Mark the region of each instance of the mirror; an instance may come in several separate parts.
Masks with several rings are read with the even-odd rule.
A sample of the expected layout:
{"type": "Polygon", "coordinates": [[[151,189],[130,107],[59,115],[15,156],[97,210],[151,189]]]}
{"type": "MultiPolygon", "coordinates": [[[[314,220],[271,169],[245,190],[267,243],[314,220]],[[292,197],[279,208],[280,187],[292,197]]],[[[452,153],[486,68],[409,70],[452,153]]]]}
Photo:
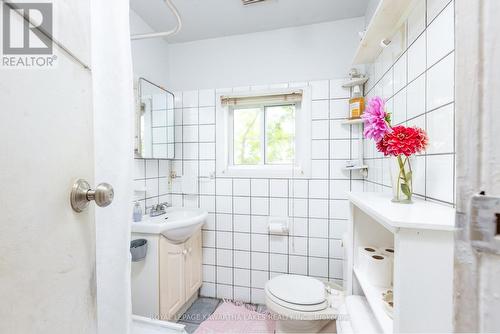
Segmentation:
{"type": "Polygon", "coordinates": [[[137,101],[136,112],[135,157],[146,159],[174,159],[174,140],[175,136],[174,131],[174,95],[166,89],[143,78],[139,78],[137,89],[138,96],[137,101]]]}

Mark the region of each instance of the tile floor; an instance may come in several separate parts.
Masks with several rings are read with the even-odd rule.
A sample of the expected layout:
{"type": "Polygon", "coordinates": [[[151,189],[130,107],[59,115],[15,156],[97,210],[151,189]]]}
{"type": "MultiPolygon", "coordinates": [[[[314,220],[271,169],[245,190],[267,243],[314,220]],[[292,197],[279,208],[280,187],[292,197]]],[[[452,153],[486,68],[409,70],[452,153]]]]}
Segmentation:
{"type": "MultiPolygon", "coordinates": [[[[178,323],[186,326],[185,329],[187,333],[192,334],[204,320],[207,320],[214,312],[222,301],[221,299],[208,298],[204,297],[199,297],[193,304],[180,318],[178,323]]],[[[251,305],[255,307],[258,312],[264,312],[266,308],[264,305],[251,305]]]]}

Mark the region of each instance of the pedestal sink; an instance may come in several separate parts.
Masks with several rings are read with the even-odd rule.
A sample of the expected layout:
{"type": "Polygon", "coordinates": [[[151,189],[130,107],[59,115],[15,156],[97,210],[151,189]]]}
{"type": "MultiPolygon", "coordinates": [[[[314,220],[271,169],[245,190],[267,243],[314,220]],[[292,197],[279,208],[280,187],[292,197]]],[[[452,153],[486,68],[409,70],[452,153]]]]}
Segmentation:
{"type": "Polygon", "coordinates": [[[195,233],[201,225],[205,223],[208,213],[204,210],[193,208],[173,207],[167,209],[165,214],[155,217],[144,216],[142,222],[132,222],[132,233],[161,234],[170,240],[177,243],[181,243],[185,241],[195,233]]]}

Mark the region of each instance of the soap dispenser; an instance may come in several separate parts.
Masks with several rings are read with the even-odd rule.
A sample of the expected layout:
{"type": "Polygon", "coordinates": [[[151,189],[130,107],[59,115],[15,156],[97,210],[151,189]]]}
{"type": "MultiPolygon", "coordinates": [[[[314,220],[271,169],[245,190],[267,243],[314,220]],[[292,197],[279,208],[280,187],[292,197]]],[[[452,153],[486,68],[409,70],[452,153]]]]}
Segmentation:
{"type": "Polygon", "coordinates": [[[356,84],[353,88],[353,95],[349,101],[350,111],[350,118],[353,119],[359,119],[361,116],[364,110],[365,105],[363,95],[362,97],[360,86],[356,84]]]}
{"type": "Polygon", "coordinates": [[[139,202],[137,200],[134,205],[133,212],[133,221],[136,222],[140,222],[142,219],[142,215],[143,215],[141,206],[139,202]]]}

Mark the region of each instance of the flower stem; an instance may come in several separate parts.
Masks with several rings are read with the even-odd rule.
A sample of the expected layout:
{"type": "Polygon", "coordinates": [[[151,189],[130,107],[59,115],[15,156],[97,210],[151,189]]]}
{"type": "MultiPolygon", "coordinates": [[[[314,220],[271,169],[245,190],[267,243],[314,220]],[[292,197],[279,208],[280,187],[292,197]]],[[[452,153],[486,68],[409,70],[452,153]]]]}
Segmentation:
{"type": "Polygon", "coordinates": [[[400,195],[400,189],[402,190],[403,194],[405,194],[408,201],[411,201],[412,195],[412,172],[409,157],[407,157],[403,160],[401,155],[397,157],[399,168],[399,172],[397,186],[397,194],[398,200],[400,195]],[[408,164],[409,173],[405,173],[405,165],[408,164]],[[406,187],[403,190],[403,185],[406,187]]]}

